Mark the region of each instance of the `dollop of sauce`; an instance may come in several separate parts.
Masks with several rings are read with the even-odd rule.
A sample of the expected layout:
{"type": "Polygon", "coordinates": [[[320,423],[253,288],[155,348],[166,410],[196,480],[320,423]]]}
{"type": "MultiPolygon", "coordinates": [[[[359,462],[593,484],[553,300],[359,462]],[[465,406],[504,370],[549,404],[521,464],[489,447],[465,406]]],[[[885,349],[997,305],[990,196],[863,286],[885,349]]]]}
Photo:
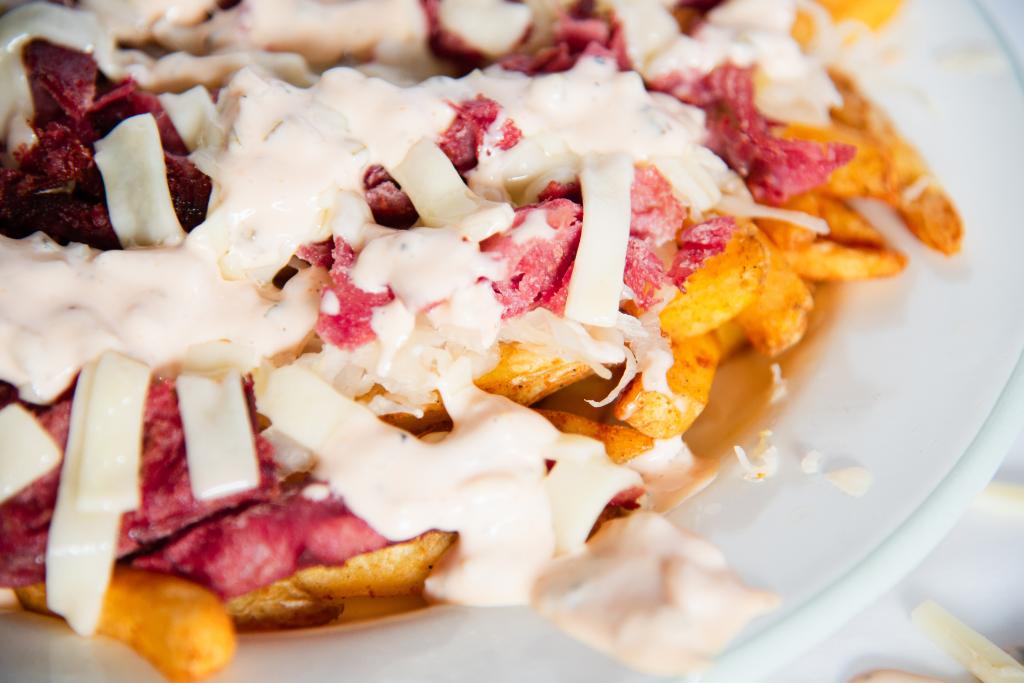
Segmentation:
{"type": "Polygon", "coordinates": [[[260,357],[268,357],[301,344],[315,325],[318,307],[316,274],[311,270],[292,279],[278,296],[264,295],[246,283],[225,281],[212,263],[187,247],[98,252],[81,245],[62,247],[40,234],[20,240],[0,237],[0,340],[0,376],[18,386],[22,399],[43,404],[53,399],[66,388],[83,365],[105,351],[116,350],[156,368],[179,362],[189,347],[204,342],[226,339],[253,350],[260,357]]]}
{"type": "Polygon", "coordinates": [[[728,567],[720,551],[706,541],[652,512],[640,512],[605,523],[581,551],[555,560],[546,567],[535,584],[530,598],[533,607],[575,638],[646,673],[657,675],[679,675],[702,671],[710,665],[714,656],[752,619],[774,608],[778,602],[776,595],[747,587],[728,567]]]}
{"type": "Polygon", "coordinates": [[[426,583],[426,596],[432,600],[474,605],[526,604],[534,579],[554,554],[555,542],[550,508],[543,484],[546,473],[545,457],[561,434],[540,415],[505,398],[484,392],[472,384],[469,363],[461,362],[440,381],[439,391],[455,426],[439,443],[422,442],[403,431],[386,425],[368,413],[351,420],[323,446],[317,470],[344,499],[349,507],[389,539],[409,539],[432,529],[458,531],[459,540],[434,569],[426,583]]]}

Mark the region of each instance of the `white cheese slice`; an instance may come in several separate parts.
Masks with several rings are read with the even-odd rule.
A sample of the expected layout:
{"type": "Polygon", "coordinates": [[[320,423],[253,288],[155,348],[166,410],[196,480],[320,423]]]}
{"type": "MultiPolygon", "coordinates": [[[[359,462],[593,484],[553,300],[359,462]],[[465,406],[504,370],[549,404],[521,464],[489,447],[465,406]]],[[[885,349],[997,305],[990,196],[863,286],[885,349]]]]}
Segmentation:
{"type": "Polygon", "coordinates": [[[659,0],[605,0],[601,3],[613,12],[615,18],[624,29],[626,41],[626,50],[633,67],[643,73],[649,60],[662,51],[676,39],[679,34],[678,24],[665,4],[659,0]]]}
{"type": "Polygon", "coordinates": [[[191,374],[213,376],[219,376],[233,370],[237,371],[242,374],[248,373],[259,365],[260,360],[255,350],[248,346],[224,340],[218,340],[192,345],[187,349],[182,360],[182,371],[191,374]]]}
{"type": "Polygon", "coordinates": [[[561,553],[571,552],[583,546],[594,524],[608,503],[620,492],[643,483],[641,476],[635,471],[616,465],[609,460],[601,442],[588,437],[572,434],[561,434],[546,456],[557,461],[545,480],[545,488],[551,507],[557,551],[561,553]]]}
{"type": "Polygon", "coordinates": [[[95,160],[103,179],[111,224],[124,248],[178,244],[186,237],[175,213],[167,181],[163,150],[156,121],[151,113],[126,118],[105,137],[95,143],[95,160]]]}
{"type": "Polygon", "coordinates": [[[1021,683],[1024,679],[1024,666],[989,640],[957,619],[933,601],[926,601],[913,610],[911,616],[913,623],[946,652],[960,663],[983,683],[1021,683]]]}
{"type": "Polygon", "coordinates": [[[208,90],[203,85],[197,85],[182,93],[163,93],[158,96],[161,104],[189,151],[195,150],[200,144],[206,134],[207,129],[216,121],[216,108],[208,90]]]}
{"type": "Polygon", "coordinates": [[[258,411],[271,420],[273,427],[311,451],[319,451],[334,431],[347,419],[366,410],[360,405],[338,393],[332,386],[309,369],[296,365],[289,365],[273,371],[257,396],[258,411]]]}
{"type": "Polygon", "coordinates": [[[198,500],[207,500],[258,487],[260,474],[247,403],[242,387],[242,378],[238,372],[231,370],[220,381],[200,376],[182,375],[177,378],[176,387],[184,431],[190,482],[194,497],[198,500]]]}
{"type": "Polygon", "coordinates": [[[96,361],[93,379],[87,395],[87,405],[82,432],[80,473],[77,482],[78,493],[77,506],[80,511],[124,512],[137,508],[140,502],[139,481],[144,407],[150,379],[150,370],[146,365],[114,352],[106,352],[96,361]]]}
{"type": "Polygon", "coordinates": [[[470,190],[442,150],[429,139],[424,138],[411,147],[403,161],[389,171],[408,196],[419,214],[423,224],[432,227],[455,227],[466,237],[474,241],[480,241],[509,227],[514,219],[514,210],[509,204],[484,200],[470,190]]]}
{"type": "Polygon", "coordinates": [[[505,0],[441,0],[439,11],[439,19],[442,26],[449,31],[457,35],[468,44],[488,56],[497,56],[507,53],[525,36],[532,22],[532,10],[527,4],[506,2],[505,0]]]}
{"type": "Polygon", "coordinates": [[[41,476],[49,471],[60,461],[61,453],[53,439],[37,420],[34,415],[19,404],[14,403],[0,410],[0,503],[2,503],[41,476]]]}
{"type": "Polygon", "coordinates": [[[78,493],[88,412],[96,368],[94,364],[88,364],[80,373],[72,406],[68,439],[55,506],[50,525],[46,554],[47,607],[64,618],[78,634],[89,635],[94,632],[98,623],[116,554],[121,512],[86,512],[79,509],[78,493]]]}
{"type": "Polygon", "coordinates": [[[565,316],[581,323],[604,327],[612,327],[617,323],[620,299],[622,293],[631,216],[631,190],[634,168],[629,155],[619,153],[606,155],[589,155],[584,159],[580,176],[583,199],[583,224],[581,238],[569,285],[565,316]]]}

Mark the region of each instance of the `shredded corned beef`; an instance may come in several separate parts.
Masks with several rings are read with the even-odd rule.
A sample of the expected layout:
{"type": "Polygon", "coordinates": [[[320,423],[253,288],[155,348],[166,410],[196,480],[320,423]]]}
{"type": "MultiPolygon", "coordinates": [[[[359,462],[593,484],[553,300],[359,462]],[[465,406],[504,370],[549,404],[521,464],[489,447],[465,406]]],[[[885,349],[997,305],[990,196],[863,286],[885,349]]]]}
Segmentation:
{"type": "MultiPolygon", "coordinates": [[[[138,551],[141,546],[156,542],[214,514],[277,495],[278,488],[271,446],[262,437],[254,436],[261,469],[261,481],[258,489],[198,503],[192,496],[188,474],[183,430],[173,382],[157,379],[151,385],[146,404],[143,432],[143,446],[140,469],[141,507],[123,517],[117,555],[122,556],[138,551]]],[[[59,485],[60,465],[0,505],[0,586],[17,587],[42,581],[45,574],[45,553],[49,527],[59,485]]],[[[28,406],[61,447],[66,444],[73,390],[69,390],[50,407],[28,406]]]]}
{"type": "Polygon", "coordinates": [[[624,274],[624,283],[635,294],[635,301],[640,308],[647,309],[659,301],[658,294],[663,285],[667,284],[668,280],[663,263],[652,247],[647,241],[631,236],[627,245],[626,264],[624,274]]]}
{"type": "Polygon", "coordinates": [[[508,263],[508,278],[492,285],[498,300],[504,308],[504,317],[509,318],[521,315],[540,306],[545,306],[549,300],[567,280],[567,274],[576,253],[580,238],[582,209],[579,204],[566,199],[556,199],[517,209],[514,223],[507,232],[487,239],[481,245],[481,251],[500,254],[508,263]],[[530,214],[536,211],[544,212],[547,223],[554,231],[550,237],[535,237],[518,242],[516,238],[530,214]]]}
{"type": "MultiPolygon", "coordinates": [[[[488,129],[494,124],[501,112],[501,106],[493,100],[478,94],[475,98],[457,104],[451,103],[457,114],[438,142],[439,146],[457,169],[463,174],[476,167],[481,147],[488,129]]],[[[515,146],[522,137],[522,133],[512,120],[506,120],[501,127],[502,137],[496,142],[496,147],[502,150],[508,150],[515,146]]]]}
{"type": "Polygon", "coordinates": [[[635,170],[631,193],[631,223],[630,230],[632,235],[648,241],[655,245],[660,245],[673,240],[687,216],[686,210],[677,199],[671,185],[654,166],[638,166],[635,170]]]}
{"type": "Polygon", "coordinates": [[[614,60],[621,70],[629,70],[630,63],[627,53],[624,33],[616,23],[611,26],[604,20],[595,15],[594,2],[579,2],[571,11],[562,13],[559,17],[555,32],[553,45],[534,54],[512,54],[501,59],[499,63],[505,70],[518,71],[532,75],[562,72],[571,69],[584,55],[614,60]]]}
{"type": "Polygon", "coordinates": [[[738,226],[733,217],[716,217],[686,229],[680,236],[678,244],[679,248],[667,275],[680,289],[685,291],[685,283],[688,277],[701,268],[706,260],[724,251],[738,226]]]}
{"type": "Polygon", "coordinates": [[[131,80],[112,85],[101,76],[91,56],[37,39],[26,46],[23,54],[35,110],[33,126],[38,142],[29,149],[13,150],[20,167],[0,169],[0,233],[16,239],[41,230],[61,243],[80,242],[102,250],[120,247],[106,208],[102,179],[93,160],[92,144],[127,117],[149,112],[156,118],[165,153],[169,188],[179,222],[188,231],[204,220],[212,186],[211,181],[186,159],[187,149],[155,95],[139,91],[131,80]]]}
{"type": "Polygon", "coordinates": [[[179,575],[208,587],[226,599],[237,596],[291,575],[300,568],[319,565],[340,565],[352,557],[388,546],[389,542],[356,516],[336,497],[315,501],[303,496],[300,488],[292,488],[275,500],[254,505],[239,512],[209,519],[188,530],[159,549],[132,559],[131,564],[140,568],[179,575]]]}
{"type": "Polygon", "coordinates": [[[418,214],[410,199],[390,174],[381,165],[371,165],[365,172],[363,181],[365,192],[365,198],[370,208],[375,221],[381,225],[398,229],[405,229],[411,227],[419,218],[418,214]]]}
{"type": "Polygon", "coordinates": [[[738,173],[745,178],[751,191],[759,201],[774,205],[782,205],[792,197],[809,191],[825,183],[832,172],[850,162],[856,154],[856,148],[847,144],[781,139],[773,130],[773,123],[756,109],[752,70],[724,64],[696,82],[679,77],[670,78],[651,85],[656,89],[669,92],[682,100],[705,109],[708,134],[707,145],[720,156],[738,173]]]}
{"type": "Polygon", "coordinates": [[[331,283],[325,289],[322,295],[322,303],[316,327],[317,334],[326,342],[344,349],[355,349],[375,339],[376,335],[371,325],[374,308],[387,304],[395,298],[390,291],[376,293],[366,292],[353,284],[349,272],[357,257],[351,247],[342,238],[336,238],[332,255],[332,264],[330,268],[331,283]]]}

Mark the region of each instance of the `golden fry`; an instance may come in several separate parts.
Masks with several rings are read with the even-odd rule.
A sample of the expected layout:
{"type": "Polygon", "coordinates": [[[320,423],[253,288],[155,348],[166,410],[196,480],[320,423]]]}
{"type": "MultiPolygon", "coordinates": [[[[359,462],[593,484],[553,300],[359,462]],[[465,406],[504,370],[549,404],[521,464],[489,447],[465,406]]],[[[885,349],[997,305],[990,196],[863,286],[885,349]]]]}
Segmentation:
{"type": "Polygon", "coordinates": [[[898,134],[888,117],[863,95],[851,78],[842,72],[832,71],[830,75],[843,97],[843,106],[832,111],[833,119],[850,128],[858,130],[874,138],[879,146],[886,148],[896,185],[894,195],[887,201],[899,211],[912,233],[925,244],[947,255],[953,255],[961,250],[963,235],[963,227],[961,218],[951,199],[942,188],[930,181],[928,166],[917,150],[898,134]]]}
{"type": "Polygon", "coordinates": [[[865,132],[837,124],[824,128],[793,124],[787,127],[783,133],[785,138],[815,141],[820,143],[837,142],[851,145],[857,148],[857,154],[850,163],[834,171],[821,190],[834,196],[846,199],[853,198],[873,198],[891,202],[895,200],[898,188],[898,181],[889,150],[865,132]]]}
{"type": "Polygon", "coordinates": [[[310,567],[267,586],[230,600],[227,605],[228,611],[241,630],[257,630],[314,626],[332,621],[342,613],[345,598],[362,597],[388,597],[420,593],[430,570],[454,541],[454,533],[430,532],[415,539],[354,557],[340,567],[310,567]]]}
{"type": "Polygon", "coordinates": [[[892,19],[902,6],[901,0],[818,0],[830,13],[835,22],[850,20],[859,21],[876,30],[882,27],[892,19]]]}
{"type": "Polygon", "coordinates": [[[708,259],[701,268],[692,274],[685,282],[685,291],[680,291],[659,315],[661,328],[670,339],[681,340],[707,333],[733,318],[756,298],[764,285],[767,252],[756,236],[756,228],[745,221],[733,236],[724,252],[708,259]]]}
{"type": "Polygon", "coordinates": [[[667,385],[673,396],[668,396],[661,392],[644,390],[642,377],[637,377],[622,394],[615,405],[615,417],[626,422],[645,435],[657,439],[671,438],[683,433],[690,427],[706,406],[711,386],[721,355],[717,340],[712,333],[695,337],[672,341],[673,364],[667,373],[667,385]]]}
{"type": "Polygon", "coordinates": [[[904,270],[908,259],[902,254],[894,250],[844,246],[828,240],[821,240],[809,246],[783,252],[792,269],[802,278],[813,281],[846,281],[875,279],[895,276],[904,270]]]}
{"type": "MultiPolygon", "coordinates": [[[[189,681],[201,679],[221,669],[232,659],[236,646],[234,627],[220,600],[210,591],[186,580],[169,575],[147,572],[119,566],[115,568],[105,599],[97,632],[123,642],[145,658],[171,681],[189,681]]],[[[47,614],[45,587],[40,585],[16,589],[16,594],[23,607],[32,611],[47,614]]]]}
{"type": "Polygon", "coordinates": [[[653,448],[655,444],[654,439],[628,426],[600,423],[585,417],[566,412],[542,409],[537,411],[562,432],[587,436],[603,442],[608,456],[616,464],[623,464],[653,448]]]}
{"type": "Polygon", "coordinates": [[[806,284],[789,265],[783,253],[770,243],[767,237],[762,237],[769,250],[770,256],[765,285],[759,298],[736,317],[736,321],[744,330],[752,345],[761,353],[768,356],[779,355],[802,339],[807,327],[809,313],[813,307],[813,298],[806,284]]]}
{"type": "Polygon", "coordinates": [[[744,330],[739,324],[734,321],[730,321],[713,331],[721,351],[721,357],[719,362],[723,363],[730,358],[734,356],[747,346],[748,341],[744,330]]]}
{"type": "MultiPolygon", "coordinates": [[[[523,405],[530,405],[571,384],[591,375],[593,371],[588,365],[577,362],[570,362],[540,354],[522,345],[503,342],[500,346],[500,358],[496,367],[488,373],[474,380],[477,386],[487,392],[504,396],[523,405]]],[[[422,407],[423,415],[419,417],[409,413],[396,413],[382,416],[381,420],[416,434],[432,431],[450,424],[449,418],[439,397],[435,394],[434,402],[422,407]]],[[[362,398],[367,399],[383,392],[374,389],[362,398]]]]}

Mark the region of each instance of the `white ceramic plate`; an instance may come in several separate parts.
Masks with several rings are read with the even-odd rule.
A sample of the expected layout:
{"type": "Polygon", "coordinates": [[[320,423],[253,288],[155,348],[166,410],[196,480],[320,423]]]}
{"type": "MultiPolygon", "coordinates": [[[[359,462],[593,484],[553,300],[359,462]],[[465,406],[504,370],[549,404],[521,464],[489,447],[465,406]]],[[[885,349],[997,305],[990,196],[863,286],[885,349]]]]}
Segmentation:
{"type": "MultiPolygon", "coordinates": [[[[717,683],[754,681],[816,643],[908,571],[937,542],[992,473],[1024,419],[1024,266],[1019,159],[1024,159],[1024,97],[1014,69],[980,11],[968,0],[915,0],[901,22],[903,59],[873,75],[868,88],[894,115],[903,131],[922,149],[963,212],[968,231],[963,255],[950,261],[925,250],[892,224],[888,233],[913,259],[905,276],[892,281],[853,285],[825,293],[814,332],[802,347],[782,362],[791,398],[778,407],[767,406],[767,365],[753,356],[731,366],[693,443],[696,448],[730,448],[733,443],[752,446],[760,429],[771,427],[782,456],[779,475],[761,484],[745,481],[737,467],[727,465],[718,481],[674,516],[718,544],[746,579],[779,592],[784,607],[747,629],[707,678],[717,683]],[[847,497],[822,478],[801,473],[799,458],[811,448],[823,453],[825,470],[859,464],[872,472],[876,483],[862,499],[847,497]]],[[[303,632],[242,637],[237,660],[211,683],[274,681],[313,683],[338,680],[409,681],[638,681],[643,679],[565,637],[527,610],[437,608],[402,617],[303,632]]],[[[0,607],[0,681],[160,682],[161,678],[117,643],[76,638],[54,621],[0,607]]]]}

